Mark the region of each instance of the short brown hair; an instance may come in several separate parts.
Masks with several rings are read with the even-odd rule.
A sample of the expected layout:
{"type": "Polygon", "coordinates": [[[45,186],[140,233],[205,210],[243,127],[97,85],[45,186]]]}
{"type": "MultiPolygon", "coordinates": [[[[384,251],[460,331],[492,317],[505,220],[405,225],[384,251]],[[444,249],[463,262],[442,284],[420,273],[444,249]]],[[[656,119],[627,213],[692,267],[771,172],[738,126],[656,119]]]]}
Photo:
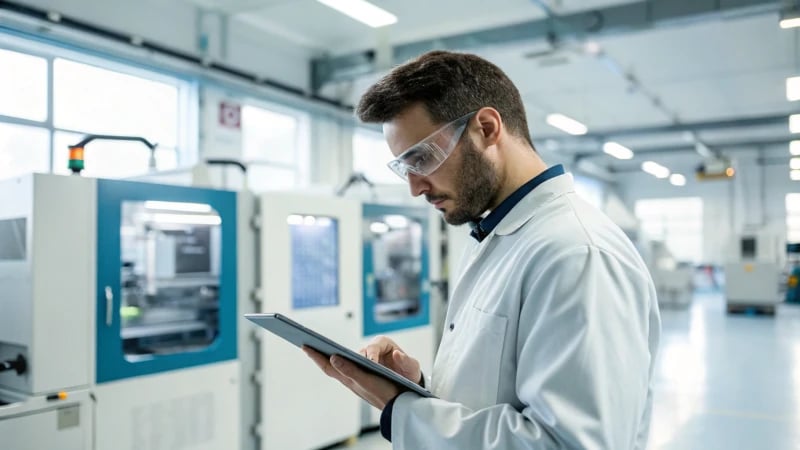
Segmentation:
{"type": "Polygon", "coordinates": [[[391,120],[413,104],[422,102],[434,123],[443,124],[486,106],[495,108],[500,114],[509,132],[523,139],[533,147],[521,98],[519,91],[504,72],[497,66],[475,55],[442,51],[431,51],[397,67],[367,90],[357,106],[357,115],[361,121],[383,123],[391,120]]]}

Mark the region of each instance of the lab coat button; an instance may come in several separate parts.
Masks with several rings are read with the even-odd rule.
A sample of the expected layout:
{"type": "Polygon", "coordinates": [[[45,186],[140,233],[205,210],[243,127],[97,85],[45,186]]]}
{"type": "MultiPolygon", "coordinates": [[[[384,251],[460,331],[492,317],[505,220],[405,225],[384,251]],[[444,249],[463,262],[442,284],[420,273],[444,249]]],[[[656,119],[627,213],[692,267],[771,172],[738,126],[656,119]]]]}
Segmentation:
{"type": "Polygon", "coordinates": [[[455,324],[454,323],[450,323],[449,327],[450,331],[453,331],[455,326],[455,324]]]}

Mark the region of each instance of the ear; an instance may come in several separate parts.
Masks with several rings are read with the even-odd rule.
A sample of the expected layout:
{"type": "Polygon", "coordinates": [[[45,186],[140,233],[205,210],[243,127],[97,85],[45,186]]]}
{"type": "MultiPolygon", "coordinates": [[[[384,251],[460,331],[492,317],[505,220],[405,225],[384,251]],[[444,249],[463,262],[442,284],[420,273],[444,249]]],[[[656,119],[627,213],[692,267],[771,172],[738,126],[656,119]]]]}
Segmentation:
{"type": "Polygon", "coordinates": [[[476,114],[476,119],[480,126],[481,142],[484,148],[486,148],[497,144],[504,129],[504,125],[500,113],[495,109],[491,107],[483,107],[476,114]]]}

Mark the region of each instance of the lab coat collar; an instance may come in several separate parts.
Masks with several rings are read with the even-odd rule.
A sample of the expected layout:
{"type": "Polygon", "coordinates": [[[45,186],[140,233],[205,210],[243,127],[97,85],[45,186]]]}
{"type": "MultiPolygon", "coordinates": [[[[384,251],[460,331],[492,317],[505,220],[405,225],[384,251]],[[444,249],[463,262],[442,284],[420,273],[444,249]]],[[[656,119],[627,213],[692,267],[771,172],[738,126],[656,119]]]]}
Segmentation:
{"type": "Polygon", "coordinates": [[[496,235],[510,235],[516,231],[530,220],[535,215],[538,208],[555,198],[567,193],[574,191],[574,184],[572,174],[566,173],[548,180],[543,183],[533,190],[527,195],[504,217],[495,230],[496,235]]]}

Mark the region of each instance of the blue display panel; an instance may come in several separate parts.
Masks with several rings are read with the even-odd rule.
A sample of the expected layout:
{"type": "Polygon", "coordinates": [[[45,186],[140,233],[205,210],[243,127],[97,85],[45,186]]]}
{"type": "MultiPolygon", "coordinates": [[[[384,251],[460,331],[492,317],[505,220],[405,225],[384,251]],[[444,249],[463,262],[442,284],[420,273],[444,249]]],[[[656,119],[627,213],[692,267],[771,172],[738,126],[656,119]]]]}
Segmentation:
{"type": "Polygon", "coordinates": [[[97,180],[97,282],[96,381],[100,383],[236,359],[237,355],[236,329],[237,277],[237,227],[236,194],[232,192],[114,180],[97,180]]]}
{"type": "Polygon", "coordinates": [[[332,306],[339,305],[339,242],[338,223],[337,219],[328,217],[305,215],[292,215],[287,218],[290,232],[292,271],[292,309],[332,306]]]}

